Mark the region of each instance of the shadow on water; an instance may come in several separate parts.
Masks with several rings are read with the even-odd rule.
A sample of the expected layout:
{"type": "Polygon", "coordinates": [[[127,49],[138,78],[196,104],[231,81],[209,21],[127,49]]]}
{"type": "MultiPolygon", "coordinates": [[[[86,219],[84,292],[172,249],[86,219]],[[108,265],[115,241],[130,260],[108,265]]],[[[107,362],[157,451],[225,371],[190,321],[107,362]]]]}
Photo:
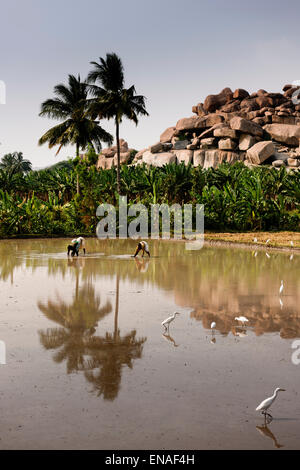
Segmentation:
{"type": "Polygon", "coordinates": [[[76,278],[72,304],[68,304],[58,296],[55,301],[49,299],[47,303],[38,302],[38,308],[48,319],[57,323],[60,327],[39,331],[40,342],[46,350],[57,350],[52,359],[58,363],[66,362],[67,373],[83,372],[87,381],[92,384],[95,392],[106,400],[114,400],[118,395],[121,385],[123,365],[132,368],[134,360],[142,357],[143,345],[147,338],[137,338],[135,329],[122,336],[118,327],[120,279],[116,274],[116,298],[114,314],[114,327],[113,332],[107,332],[102,336],[96,335],[96,329],[100,321],[112,312],[112,306],[109,301],[101,307],[101,298],[95,294],[94,286],[86,284],[79,288],[79,272],[82,262],[69,260],[68,265],[75,268],[76,278]]]}

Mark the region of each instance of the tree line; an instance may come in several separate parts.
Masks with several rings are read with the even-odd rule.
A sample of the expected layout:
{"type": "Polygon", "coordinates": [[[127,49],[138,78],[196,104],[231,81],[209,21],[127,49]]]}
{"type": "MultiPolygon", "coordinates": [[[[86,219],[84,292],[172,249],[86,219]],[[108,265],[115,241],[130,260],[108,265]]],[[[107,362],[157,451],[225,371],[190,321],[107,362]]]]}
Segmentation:
{"type": "MultiPolygon", "coordinates": [[[[285,168],[278,169],[266,167],[248,168],[241,161],[233,165],[223,164],[216,169],[170,164],[161,168],[142,165],[134,166],[122,165],[120,171],[120,187],[122,194],[127,194],[129,206],[134,203],[142,203],[150,210],[152,204],[205,204],[205,229],[222,231],[299,230],[300,214],[300,171],[287,172],[285,168]]],[[[0,236],[44,235],[45,236],[81,234],[95,235],[97,223],[96,210],[101,203],[109,203],[118,208],[117,169],[99,170],[88,160],[94,156],[92,151],[90,157],[75,165],[71,159],[68,168],[56,168],[20,173],[8,174],[6,170],[0,169],[0,236]],[[80,196],[77,195],[77,184],[79,184],[80,196]]]]}

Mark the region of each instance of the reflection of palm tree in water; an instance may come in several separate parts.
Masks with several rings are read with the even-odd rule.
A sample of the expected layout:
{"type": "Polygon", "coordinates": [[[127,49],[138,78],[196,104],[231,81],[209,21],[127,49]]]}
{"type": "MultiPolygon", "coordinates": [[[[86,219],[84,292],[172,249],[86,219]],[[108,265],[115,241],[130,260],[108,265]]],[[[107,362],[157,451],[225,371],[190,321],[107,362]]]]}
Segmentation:
{"type": "Polygon", "coordinates": [[[109,301],[101,308],[100,296],[95,295],[94,287],[86,285],[80,290],[76,282],[76,289],[72,304],[69,305],[58,297],[57,301],[48,300],[47,304],[38,301],[38,308],[44,313],[46,317],[62,326],[61,328],[50,328],[45,331],[39,332],[41,342],[45,349],[60,349],[53,358],[57,362],[67,361],[67,369],[68,373],[75,371],[84,369],[84,357],[86,353],[86,341],[95,331],[98,321],[111,312],[111,305],[109,301]]]}
{"type": "Polygon", "coordinates": [[[98,396],[103,395],[104,399],[113,400],[117,397],[120,387],[123,364],[132,369],[134,359],[141,358],[143,345],[147,338],[136,339],[136,331],[134,330],[122,337],[120,335],[120,331],[118,327],[119,301],[119,277],[117,274],[116,283],[116,300],[115,307],[114,330],[113,334],[107,332],[104,338],[100,337],[93,337],[89,338],[87,348],[91,356],[91,360],[87,362],[86,367],[85,375],[88,381],[94,385],[94,389],[98,391],[98,396]],[[95,374],[94,369],[99,369],[95,374]]]}
{"type": "Polygon", "coordinates": [[[279,444],[275,436],[272,432],[268,427],[266,423],[265,425],[261,426],[256,426],[256,429],[263,435],[273,440],[274,444],[275,447],[278,448],[284,447],[283,445],[279,444]]]}
{"type": "Polygon", "coordinates": [[[115,307],[114,334],[107,332],[104,337],[95,336],[96,329],[98,322],[111,312],[112,307],[109,301],[101,308],[100,296],[95,295],[94,287],[86,285],[80,289],[77,274],[75,292],[72,304],[68,304],[58,297],[57,301],[49,301],[45,304],[39,301],[38,306],[47,318],[59,324],[62,328],[51,328],[44,331],[39,331],[40,340],[45,349],[58,349],[57,353],[53,356],[54,361],[60,363],[66,360],[68,374],[77,371],[84,371],[86,379],[93,384],[96,391],[106,399],[112,400],[116,398],[120,388],[123,364],[132,369],[133,360],[141,357],[143,345],[147,338],[136,339],[135,329],[121,338],[118,326],[119,298],[119,276],[117,276],[116,287],[116,302],[115,307]]]}

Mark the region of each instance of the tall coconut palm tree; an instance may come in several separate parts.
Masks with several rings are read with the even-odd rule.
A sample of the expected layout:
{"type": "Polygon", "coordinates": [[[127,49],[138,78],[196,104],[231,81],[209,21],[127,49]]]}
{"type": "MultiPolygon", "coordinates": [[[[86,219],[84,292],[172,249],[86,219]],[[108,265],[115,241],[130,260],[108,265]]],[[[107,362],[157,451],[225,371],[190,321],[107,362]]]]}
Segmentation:
{"type": "Polygon", "coordinates": [[[88,75],[88,83],[91,84],[89,88],[93,98],[90,102],[90,112],[93,119],[97,116],[101,118],[114,119],[116,128],[117,162],[117,190],[120,195],[120,153],[119,128],[123,117],[130,119],[137,125],[139,115],[148,115],[145,106],[145,97],[141,95],[137,95],[133,84],[129,89],[124,88],[124,71],[121,59],[114,53],[107,53],[106,59],[100,58],[100,63],[94,62],[90,62],[94,67],[88,75]]]}
{"type": "Polygon", "coordinates": [[[0,163],[0,169],[3,169],[8,171],[12,174],[24,174],[30,172],[32,169],[32,165],[30,161],[25,159],[24,160],[23,153],[21,152],[15,152],[4,155],[0,163]]]}
{"type": "MultiPolygon", "coordinates": [[[[39,146],[48,142],[49,148],[59,145],[56,156],[64,145],[76,145],[76,157],[79,157],[79,153],[80,149],[85,150],[89,144],[93,144],[98,152],[101,148],[101,142],[112,143],[112,136],[101,127],[98,121],[87,116],[88,102],[88,86],[83,82],[81,82],[80,76],[76,77],[72,75],[68,75],[68,86],[61,84],[54,87],[54,94],[57,96],[53,99],[49,99],[42,103],[40,115],[55,119],[62,120],[62,122],[48,130],[39,140],[39,146]]],[[[77,177],[77,193],[79,193],[79,186],[77,177]]]]}

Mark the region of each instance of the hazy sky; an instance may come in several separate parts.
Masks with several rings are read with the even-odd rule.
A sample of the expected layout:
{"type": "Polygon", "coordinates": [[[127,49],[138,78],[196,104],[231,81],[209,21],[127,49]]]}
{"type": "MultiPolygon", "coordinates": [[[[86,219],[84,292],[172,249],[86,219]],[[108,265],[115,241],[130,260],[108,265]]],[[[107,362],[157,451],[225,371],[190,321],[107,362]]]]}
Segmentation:
{"type": "MultiPolygon", "coordinates": [[[[55,157],[55,150],[37,146],[38,139],[49,127],[57,123],[38,116],[41,102],[53,96],[53,86],[66,80],[68,74],[79,74],[85,78],[90,68],[90,62],[109,52],[115,52],[122,58],[125,69],[126,87],[135,84],[137,93],[147,96],[147,108],[150,116],[141,118],[138,127],[125,120],[122,125],[120,136],[126,139],[132,148],[141,149],[159,140],[160,134],[180,118],[192,115],[191,107],[211,93],[218,93],[223,87],[244,88],[251,92],[261,88],[271,91],[281,91],[283,85],[300,79],[300,62],[299,58],[300,30],[299,26],[300,0],[264,0],[247,2],[240,0],[179,0],[12,0],[6,1],[0,0],[0,39],[1,55],[0,80],[5,81],[7,89],[6,105],[0,105],[0,156],[13,151],[23,151],[25,157],[30,159],[35,167],[43,167],[74,154],[74,148],[62,149],[59,157],[55,157]]],[[[110,131],[114,131],[112,123],[103,121],[102,126],[110,131]]]]}

